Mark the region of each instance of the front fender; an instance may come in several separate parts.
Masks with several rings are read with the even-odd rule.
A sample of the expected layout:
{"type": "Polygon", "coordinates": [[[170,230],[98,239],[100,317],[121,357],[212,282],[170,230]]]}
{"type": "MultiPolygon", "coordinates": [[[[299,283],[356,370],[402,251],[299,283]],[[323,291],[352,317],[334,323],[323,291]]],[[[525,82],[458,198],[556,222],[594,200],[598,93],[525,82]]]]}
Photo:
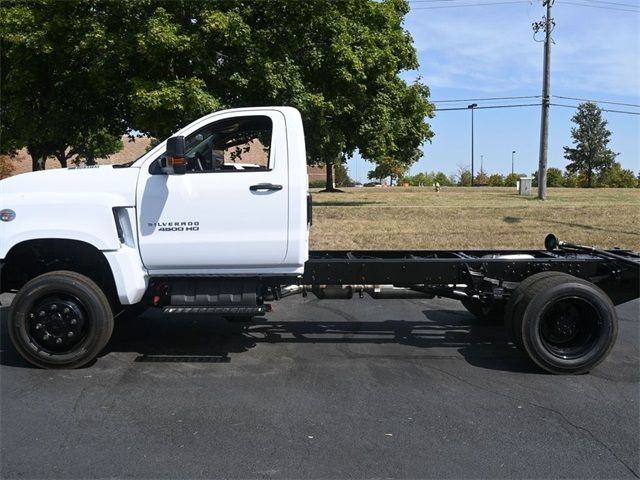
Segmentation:
{"type": "Polygon", "coordinates": [[[26,202],[22,198],[20,202],[12,202],[10,196],[3,198],[3,207],[12,209],[15,213],[15,219],[10,222],[4,222],[0,231],[0,258],[5,258],[9,250],[14,246],[24,241],[51,238],[65,239],[82,241],[91,245],[102,251],[116,250],[120,248],[120,241],[118,237],[112,206],[127,206],[118,204],[119,197],[109,195],[95,195],[90,200],[74,198],[70,195],[62,194],[45,203],[26,202]],[[87,202],[78,204],[83,201],[87,202]]]}

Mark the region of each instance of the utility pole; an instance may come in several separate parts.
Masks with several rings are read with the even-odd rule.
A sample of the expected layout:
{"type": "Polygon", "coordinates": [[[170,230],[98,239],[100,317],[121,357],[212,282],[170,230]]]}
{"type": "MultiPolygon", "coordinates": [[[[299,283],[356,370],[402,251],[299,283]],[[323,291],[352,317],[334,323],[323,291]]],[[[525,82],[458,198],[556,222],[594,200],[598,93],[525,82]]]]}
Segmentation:
{"type": "Polygon", "coordinates": [[[481,155],[481,167],[480,172],[483,173],[484,173],[483,166],[483,159],[484,155],[481,155]]]}
{"type": "Polygon", "coordinates": [[[548,124],[549,120],[550,92],[551,34],[554,24],[551,14],[552,5],[554,0],[543,0],[543,6],[546,6],[546,15],[542,22],[537,22],[532,25],[536,34],[540,29],[544,29],[545,34],[544,49],[544,58],[543,81],[541,121],[539,161],[538,178],[538,198],[542,200],[546,200],[547,180],[548,135],[549,128],[548,124]]]}
{"type": "Polygon", "coordinates": [[[512,151],[511,173],[513,176],[514,172],[514,158],[516,151],[514,151],[516,150],[512,151]]]}
{"type": "Polygon", "coordinates": [[[474,110],[478,105],[475,103],[468,105],[468,108],[471,109],[471,186],[474,187],[474,110]]]}

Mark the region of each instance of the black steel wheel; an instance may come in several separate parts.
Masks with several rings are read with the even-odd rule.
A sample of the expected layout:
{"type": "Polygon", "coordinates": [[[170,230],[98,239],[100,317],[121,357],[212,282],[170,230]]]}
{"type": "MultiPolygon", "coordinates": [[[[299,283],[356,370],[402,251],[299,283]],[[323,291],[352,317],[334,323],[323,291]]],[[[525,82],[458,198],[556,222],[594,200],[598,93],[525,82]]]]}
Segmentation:
{"type": "Polygon", "coordinates": [[[43,368],[76,368],[86,364],[95,358],[108,342],[113,329],[113,316],[109,302],[103,291],[88,277],[69,271],[55,271],[38,276],[23,286],[14,298],[9,315],[9,333],[16,350],[30,363],[43,368]]]}
{"type": "Polygon", "coordinates": [[[605,293],[595,285],[566,274],[548,277],[535,283],[524,293],[521,303],[516,309],[514,320],[514,332],[519,343],[528,355],[538,366],[552,373],[565,374],[578,374],[588,372],[600,363],[608,355],[616,340],[618,327],[617,316],[614,305],[605,293]]]}
{"type": "MultiPolygon", "coordinates": [[[[506,329],[509,337],[518,348],[522,349],[523,345],[519,341],[519,337],[515,335],[514,322],[516,312],[521,305],[525,294],[534,284],[542,280],[549,278],[561,276],[566,278],[567,274],[556,271],[547,271],[534,274],[524,279],[515,289],[506,303],[503,316],[506,329]]],[[[583,281],[574,277],[570,277],[578,281],[583,281]]],[[[521,311],[518,315],[522,315],[521,311]]]]}

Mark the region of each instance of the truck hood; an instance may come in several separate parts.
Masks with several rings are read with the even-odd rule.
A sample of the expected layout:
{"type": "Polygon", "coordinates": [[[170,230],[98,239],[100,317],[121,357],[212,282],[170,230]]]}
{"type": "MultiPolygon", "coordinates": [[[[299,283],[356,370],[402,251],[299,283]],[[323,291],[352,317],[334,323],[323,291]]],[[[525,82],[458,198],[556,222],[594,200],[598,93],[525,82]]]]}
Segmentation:
{"type": "Polygon", "coordinates": [[[75,202],[88,201],[94,203],[101,196],[113,206],[130,206],[135,205],[135,196],[136,184],[139,168],[114,168],[109,165],[92,167],[49,170],[27,173],[8,178],[0,181],[0,203],[4,205],[17,202],[22,203],[30,203],[37,197],[39,202],[44,201],[58,203],[64,198],[73,198],[75,202]]]}
{"type": "Polygon", "coordinates": [[[23,174],[0,181],[0,210],[10,213],[10,218],[0,225],[0,259],[5,257],[10,249],[24,241],[43,239],[66,239],[83,242],[103,251],[113,251],[121,248],[113,207],[134,207],[137,178],[140,168],[113,168],[109,165],[94,168],[60,169],[23,174]]]}

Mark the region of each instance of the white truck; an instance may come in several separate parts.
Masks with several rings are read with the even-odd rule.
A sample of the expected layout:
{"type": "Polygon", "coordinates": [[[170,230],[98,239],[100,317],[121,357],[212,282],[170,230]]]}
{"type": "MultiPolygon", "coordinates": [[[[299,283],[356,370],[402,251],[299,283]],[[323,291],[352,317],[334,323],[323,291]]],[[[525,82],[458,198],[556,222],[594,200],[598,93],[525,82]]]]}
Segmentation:
{"type": "Polygon", "coordinates": [[[614,305],[638,297],[640,255],[629,251],[615,250],[604,251],[560,242],[550,234],[544,251],[308,251],[312,206],[308,186],[303,125],[299,112],[291,107],[262,107],[221,111],[198,119],[133,162],[121,165],[43,171],[20,175],[0,181],[0,292],[17,292],[11,304],[8,321],[10,337],[17,351],[31,363],[44,368],[75,368],[94,360],[111,337],[114,316],[126,308],[161,308],[167,314],[185,313],[222,316],[242,321],[268,312],[270,302],[295,293],[312,293],[321,298],[345,298],[366,293],[376,298],[407,296],[432,297],[436,295],[458,299],[479,318],[503,316],[516,344],[539,366],[553,373],[581,373],[589,370],[605,358],[615,341],[618,326],[614,305]]]}

